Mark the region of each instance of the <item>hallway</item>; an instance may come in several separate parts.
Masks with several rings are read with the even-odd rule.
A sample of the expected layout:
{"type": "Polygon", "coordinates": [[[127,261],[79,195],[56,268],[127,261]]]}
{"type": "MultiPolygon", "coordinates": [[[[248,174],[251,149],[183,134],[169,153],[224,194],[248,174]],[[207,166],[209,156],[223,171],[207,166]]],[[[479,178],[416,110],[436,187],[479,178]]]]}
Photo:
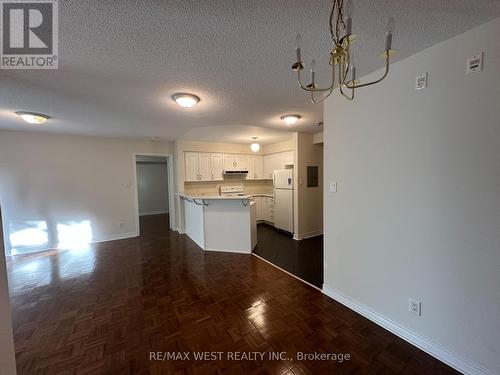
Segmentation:
{"type": "Polygon", "coordinates": [[[166,215],[141,217],[141,237],[92,245],[87,250],[46,252],[11,258],[8,262],[18,374],[54,375],[59,374],[214,374],[331,374],[366,373],[397,374],[451,374],[455,371],[359,315],[328,298],[321,293],[253,256],[233,254],[204,252],[186,236],[169,231],[166,215]],[[210,351],[227,352],[285,352],[291,360],[149,361],[150,351],[177,352],[210,351]],[[298,361],[294,359],[297,351],[350,354],[350,359],[340,363],[333,361],[298,361]]]}

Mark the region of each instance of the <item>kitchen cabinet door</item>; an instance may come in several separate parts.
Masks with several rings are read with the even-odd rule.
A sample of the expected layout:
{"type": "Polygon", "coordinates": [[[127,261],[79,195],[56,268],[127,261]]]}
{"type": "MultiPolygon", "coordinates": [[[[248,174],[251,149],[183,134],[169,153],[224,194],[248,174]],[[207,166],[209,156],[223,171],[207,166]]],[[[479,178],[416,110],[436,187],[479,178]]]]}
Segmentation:
{"type": "Polygon", "coordinates": [[[264,177],[264,167],[263,156],[257,155],[254,158],[254,175],[255,179],[263,179],[264,177]]]}
{"type": "Polygon", "coordinates": [[[255,197],[256,207],[256,213],[257,221],[261,221],[263,220],[263,216],[262,197],[255,197]]]}
{"type": "Polygon", "coordinates": [[[236,163],[235,158],[233,154],[223,154],[223,168],[226,169],[233,169],[236,167],[236,163]]]}
{"type": "Polygon", "coordinates": [[[198,166],[199,174],[200,177],[199,180],[204,181],[211,181],[212,179],[211,161],[211,157],[209,153],[199,153],[198,158],[198,162],[199,162],[198,166]]]}
{"type": "Polygon", "coordinates": [[[256,178],[255,175],[255,156],[247,156],[247,166],[248,174],[246,175],[246,179],[248,180],[252,180],[256,178]]]}
{"type": "Polygon", "coordinates": [[[267,221],[271,222],[269,223],[274,223],[274,199],[268,197],[268,204],[267,202],[268,208],[268,219],[267,221]]]}
{"type": "Polygon", "coordinates": [[[235,155],[235,157],[236,167],[239,169],[243,169],[247,168],[247,156],[245,155],[235,155]]]}
{"type": "Polygon", "coordinates": [[[274,161],[273,159],[274,170],[278,170],[285,169],[285,153],[276,153],[278,154],[274,154],[274,161]]]}
{"type": "Polygon", "coordinates": [[[294,165],[294,151],[286,151],[284,154],[284,164],[287,165],[294,165]]]}
{"type": "Polygon", "coordinates": [[[199,161],[198,153],[190,152],[186,152],[185,155],[185,181],[198,181],[199,179],[199,171],[198,167],[199,161]]]}
{"type": "Polygon", "coordinates": [[[264,170],[264,174],[263,178],[268,179],[272,179],[273,169],[272,161],[273,163],[272,154],[270,155],[265,155],[263,158],[264,170]]]}
{"type": "Polygon", "coordinates": [[[285,169],[284,158],[284,153],[275,153],[277,154],[272,154],[264,156],[264,174],[265,178],[272,179],[273,177],[273,172],[276,170],[285,169]]]}
{"type": "Polygon", "coordinates": [[[212,178],[213,181],[222,181],[223,179],[223,158],[222,154],[211,154],[210,156],[211,160],[211,164],[212,178]]]}

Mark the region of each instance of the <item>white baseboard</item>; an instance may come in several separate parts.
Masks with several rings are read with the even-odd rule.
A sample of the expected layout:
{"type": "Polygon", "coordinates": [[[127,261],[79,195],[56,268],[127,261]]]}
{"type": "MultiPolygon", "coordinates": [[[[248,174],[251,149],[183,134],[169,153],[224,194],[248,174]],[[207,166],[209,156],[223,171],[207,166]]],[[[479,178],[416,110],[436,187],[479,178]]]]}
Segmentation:
{"type": "Polygon", "coordinates": [[[455,369],[465,374],[478,375],[495,375],[493,371],[489,370],[474,362],[463,357],[457,353],[429,340],[413,331],[408,329],[376,312],[354,300],[335,290],[324,285],[323,290],[324,294],[363,316],[413,345],[455,369]]]}
{"type": "Polygon", "coordinates": [[[139,234],[136,232],[130,232],[126,233],[123,233],[110,235],[106,235],[93,238],[91,243],[98,243],[110,241],[119,240],[137,237],[139,234]]]}
{"type": "Polygon", "coordinates": [[[294,234],[293,239],[299,241],[305,239],[310,238],[321,235],[324,233],[321,231],[312,231],[314,232],[309,232],[301,234],[294,234]]]}
{"type": "MultiPolygon", "coordinates": [[[[58,249],[58,243],[48,243],[41,246],[31,247],[18,248],[15,250],[11,249],[10,256],[29,254],[39,252],[49,251],[58,249]]],[[[125,233],[110,235],[95,237],[92,239],[91,244],[101,243],[103,242],[133,238],[139,235],[137,232],[128,232],[130,233],[125,233]]]]}

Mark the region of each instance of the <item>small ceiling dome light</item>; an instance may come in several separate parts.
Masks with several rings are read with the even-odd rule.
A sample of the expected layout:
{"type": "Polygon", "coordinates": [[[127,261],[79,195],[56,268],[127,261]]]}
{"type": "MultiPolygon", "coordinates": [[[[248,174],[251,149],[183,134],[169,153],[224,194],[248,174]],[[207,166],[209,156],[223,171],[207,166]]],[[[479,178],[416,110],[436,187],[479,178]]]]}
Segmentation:
{"type": "Polygon", "coordinates": [[[172,96],[173,100],[177,102],[180,106],[186,108],[190,108],[197,104],[200,100],[201,99],[197,96],[193,94],[185,93],[177,93],[172,96]]]}
{"type": "Polygon", "coordinates": [[[282,120],[288,125],[292,125],[296,123],[301,117],[300,115],[294,114],[293,114],[282,115],[281,120],[282,120]]]}
{"type": "MultiPolygon", "coordinates": [[[[260,144],[256,142],[252,143],[250,147],[252,152],[258,152],[260,149],[260,144]]],[[[254,136],[254,137],[251,138],[255,141],[259,138],[254,136]]]]}
{"type": "Polygon", "coordinates": [[[37,113],[33,112],[20,111],[16,112],[15,113],[19,116],[25,121],[31,124],[40,125],[45,123],[50,117],[44,114],[37,113]]]}

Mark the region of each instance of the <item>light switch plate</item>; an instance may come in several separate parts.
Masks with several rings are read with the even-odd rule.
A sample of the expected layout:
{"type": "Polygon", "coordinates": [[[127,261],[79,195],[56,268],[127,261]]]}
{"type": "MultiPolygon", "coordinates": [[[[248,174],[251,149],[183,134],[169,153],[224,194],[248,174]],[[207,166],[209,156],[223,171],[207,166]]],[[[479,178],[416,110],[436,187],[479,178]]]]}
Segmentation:
{"type": "Polygon", "coordinates": [[[335,193],[337,192],[337,182],[332,181],[331,183],[330,181],[330,192],[335,193]]]}

